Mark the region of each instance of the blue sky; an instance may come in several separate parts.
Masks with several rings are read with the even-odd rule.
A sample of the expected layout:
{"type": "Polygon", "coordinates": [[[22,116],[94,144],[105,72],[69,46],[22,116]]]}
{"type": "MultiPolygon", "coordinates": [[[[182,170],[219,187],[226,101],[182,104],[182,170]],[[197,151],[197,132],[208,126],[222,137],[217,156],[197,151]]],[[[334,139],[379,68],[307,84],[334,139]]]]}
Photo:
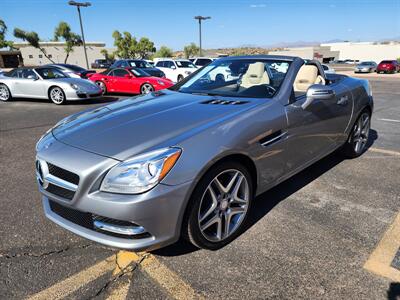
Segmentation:
{"type": "MultiPolygon", "coordinates": [[[[92,7],[82,9],[86,41],[105,41],[109,47],[113,45],[112,32],[116,29],[122,31],[129,31],[137,37],[146,36],[155,42],[156,46],[165,45],[177,50],[189,43],[198,41],[198,26],[192,16],[199,15],[212,16],[203,24],[203,48],[234,47],[244,45],[268,46],[283,42],[310,41],[327,41],[337,39],[357,41],[371,41],[395,37],[400,38],[400,0],[264,0],[105,0],[90,0],[92,7]]],[[[76,33],[80,33],[78,17],[76,9],[67,5],[67,0],[0,0],[0,18],[4,20],[9,28],[8,38],[13,39],[11,33],[14,27],[36,31],[44,39],[52,38],[54,27],[62,20],[68,22],[76,33]]]]}

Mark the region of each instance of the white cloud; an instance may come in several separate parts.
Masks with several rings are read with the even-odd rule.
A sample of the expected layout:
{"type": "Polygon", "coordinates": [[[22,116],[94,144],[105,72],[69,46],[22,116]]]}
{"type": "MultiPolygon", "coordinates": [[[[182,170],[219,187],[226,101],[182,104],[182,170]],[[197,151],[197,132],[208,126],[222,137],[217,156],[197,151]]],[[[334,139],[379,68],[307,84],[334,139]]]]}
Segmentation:
{"type": "Polygon", "coordinates": [[[265,8],[266,6],[266,4],[252,4],[251,3],[250,8],[265,8]]]}

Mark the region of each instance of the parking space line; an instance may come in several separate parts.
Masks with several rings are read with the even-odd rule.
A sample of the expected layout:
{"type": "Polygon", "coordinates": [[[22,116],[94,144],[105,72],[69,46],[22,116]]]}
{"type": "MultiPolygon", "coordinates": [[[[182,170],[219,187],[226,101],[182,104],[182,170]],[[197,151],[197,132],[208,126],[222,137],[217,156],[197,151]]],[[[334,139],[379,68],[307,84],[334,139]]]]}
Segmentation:
{"type": "Polygon", "coordinates": [[[46,289],[28,298],[30,300],[53,299],[61,299],[69,295],[98,278],[104,274],[111,271],[115,268],[115,255],[110,257],[66,279],[61,281],[46,289]]]}
{"type": "Polygon", "coordinates": [[[389,122],[400,123],[400,120],[391,119],[387,119],[384,118],[380,119],[377,120],[389,122]]]}
{"type": "Polygon", "coordinates": [[[368,259],[364,266],[365,269],[380,276],[385,277],[396,282],[400,282],[400,271],[392,266],[392,262],[395,257],[398,250],[400,246],[400,212],[396,217],[394,221],[390,226],[377,246],[368,259]]]}
{"type": "MultiPolygon", "coordinates": [[[[203,299],[203,297],[196,293],[194,289],[190,285],[185,282],[175,273],[157,259],[154,255],[146,253],[138,254],[126,251],[120,251],[117,255],[117,267],[113,272],[117,272],[132,263],[140,263],[140,270],[144,271],[147,275],[164,289],[165,289],[172,298],[177,299],[203,299]]],[[[123,292],[126,286],[122,285],[115,293],[123,294],[123,292]]]]}
{"type": "Polygon", "coordinates": [[[392,155],[396,156],[400,156],[400,152],[398,151],[389,150],[378,148],[374,148],[372,147],[367,150],[369,151],[379,153],[392,155]]]}

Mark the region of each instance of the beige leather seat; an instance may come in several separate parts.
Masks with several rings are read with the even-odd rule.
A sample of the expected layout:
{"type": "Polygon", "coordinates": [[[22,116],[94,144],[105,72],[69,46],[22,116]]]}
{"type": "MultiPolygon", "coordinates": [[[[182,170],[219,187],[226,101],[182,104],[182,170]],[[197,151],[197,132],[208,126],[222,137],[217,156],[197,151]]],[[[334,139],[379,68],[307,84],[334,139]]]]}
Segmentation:
{"type": "Polygon", "coordinates": [[[269,84],[270,82],[269,76],[265,70],[264,64],[261,62],[255,62],[257,63],[250,64],[246,73],[243,75],[240,86],[244,88],[248,88],[253,86],[265,84],[269,84]]]}
{"type": "Polygon", "coordinates": [[[303,65],[300,69],[295,79],[294,86],[294,91],[297,92],[306,92],[309,87],[314,84],[320,84],[325,85],[325,79],[320,75],[318,75],[318,69],[316,66],[312,65],[303,65]]]}

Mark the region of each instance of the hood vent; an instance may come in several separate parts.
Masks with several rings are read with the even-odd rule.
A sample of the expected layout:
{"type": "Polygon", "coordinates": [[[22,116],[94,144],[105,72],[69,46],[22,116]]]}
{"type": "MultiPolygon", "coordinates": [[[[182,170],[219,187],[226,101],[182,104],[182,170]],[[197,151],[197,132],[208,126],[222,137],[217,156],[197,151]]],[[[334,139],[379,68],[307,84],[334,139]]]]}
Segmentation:
{"type": "Polygon", "coordinates": [[[209,100],[201,103],[204,104],[222,105],[240,105],[248,103],[248,101],[234,100],[223,100],[215,99],[213,100],[209,100]]]}

